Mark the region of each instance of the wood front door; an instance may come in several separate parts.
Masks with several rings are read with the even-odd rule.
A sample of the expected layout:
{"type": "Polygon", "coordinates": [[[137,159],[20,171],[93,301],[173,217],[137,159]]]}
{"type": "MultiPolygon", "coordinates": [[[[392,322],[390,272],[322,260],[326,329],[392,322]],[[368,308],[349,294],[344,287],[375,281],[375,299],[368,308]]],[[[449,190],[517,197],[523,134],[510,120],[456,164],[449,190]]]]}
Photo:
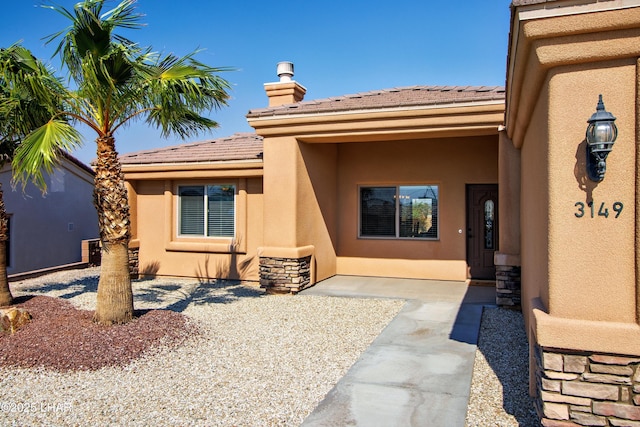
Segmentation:
{"type": "Polygon", "coordinates": [[[472,279],[486,279],[495,280],[494,252],[498,250],[498,184],[474,184],[467,186],[467,253],[468,277],[472,279]]]}

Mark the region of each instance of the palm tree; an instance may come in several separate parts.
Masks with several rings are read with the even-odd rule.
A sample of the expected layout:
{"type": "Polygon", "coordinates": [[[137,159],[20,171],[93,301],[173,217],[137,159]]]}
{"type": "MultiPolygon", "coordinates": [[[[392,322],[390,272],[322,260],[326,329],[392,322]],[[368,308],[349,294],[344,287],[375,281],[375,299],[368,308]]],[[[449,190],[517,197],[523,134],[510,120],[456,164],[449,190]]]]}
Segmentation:
{"type": "Polygon", "coordinates": [[[128,262],[128,245],[130,238],[130,219],[127,192],[115,144],[115,132],[132,120],[145,119],[148,124],[160,128],[164,137],[174,133],[183,138],[216,127],[218,123],[200,114],[227,104],[230,84],[216,73],[230,69],[209,67],[196,60],[193,53],[181,58],[171,55],[162,56],[141,48],[123,36],[113,33],[117,29],[136,29],[141,27],[139,14],[134,11],[135,0],[124,0],[111,10],[103,12],[104,0],[83,0],[71,10],[57,6],[48,6],[70,20],[69,27],[49,37],[48,42],[59,39],[56,51],[68,72],[73,88],[65,88],[62,107],[51,115],[47,123],[29,133],[17,149],[13,162],[16,179],[23,183],[30,179],[44,186],[43,171],[48,169],[62,150],[80,143],[80,135],[72,126],[76,123],[85,124],[97,134],[97,159],[95,165],[94,203],[97,209],[102,249],[102,263],[94,321],[103,324],[125,323],[133,318],[133,300],[128,262]]]}
{"type": "MultiPolygon", "coordinates": [[[[0,169],[12,160],[15,150],[21,139],[33,129],[43,125],[48,121],[53,111],[49,106],[58,105],[57,95],[61,93],[59,89],[63,86],[53,75],[50,69],[40,62],[25,48],[19,45],[14,45],[5,49],[0,49],[0,169]],[[39,98],[45,101],[40,103],[39,98]]],[[[13,297],[9,289],[7,273],[6,244],[8,237],[8,219],[3,199],[3,192],[0,185],[0,306],[12,305],[13,297]]]]}

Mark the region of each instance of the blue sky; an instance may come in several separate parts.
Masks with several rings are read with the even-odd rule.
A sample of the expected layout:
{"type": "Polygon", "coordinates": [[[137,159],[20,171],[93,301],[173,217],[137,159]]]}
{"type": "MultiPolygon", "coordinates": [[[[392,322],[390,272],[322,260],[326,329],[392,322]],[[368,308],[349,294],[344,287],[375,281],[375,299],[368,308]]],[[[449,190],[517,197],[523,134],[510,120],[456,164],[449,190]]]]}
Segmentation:
{"type": "MultiPolygon", "coordinates": [[[[295,79],[307,88],[306,100],[316,99],[386,88],[417,85],[504,85],[510,13],[510,0],[464,0],[454,1],[396,0],[392,2],[376,0],[271,1],[265,0],[184,0],[137,0],[137,10],[146,15],[142,20],[147,26],[126,35],[131,39],[158,52],[184,55],[203,48],[196,58],[209,65],[234,67],[238,70],[221,74],[233,84],[229,106],[209,114],[221,126],[210,133],[194,136],[190,141],[227,136],[237,132],[252,132],[245,117],[249,109],[265,107],[268,103],[263,87],[263,83],[277,81],[276,62],[291,61],[295,64],[295,79]]],[[[13,0],[3,5],[0,21],[0,48],[20,41],[37,56],[59,69],[56,58],[51,58],[55,45],[44,45],[42,38],[66,27],[67,20],[54,11],[39,7],[41,0],[13,0]]],[[[123,153],[182,143],[180,138],[161,139],[158,131],[139,123],[119,130],[116,136],[117,150],[123,153]]],[[[95,158],[95,135],[82,129],[86,142],[74,155],[86,163],[95,158]]],[[[57,0],[57,3],[71,9],[77,0],[57,0]]],[[[107,9],[116,2],[107,2],[107,9]]]]}

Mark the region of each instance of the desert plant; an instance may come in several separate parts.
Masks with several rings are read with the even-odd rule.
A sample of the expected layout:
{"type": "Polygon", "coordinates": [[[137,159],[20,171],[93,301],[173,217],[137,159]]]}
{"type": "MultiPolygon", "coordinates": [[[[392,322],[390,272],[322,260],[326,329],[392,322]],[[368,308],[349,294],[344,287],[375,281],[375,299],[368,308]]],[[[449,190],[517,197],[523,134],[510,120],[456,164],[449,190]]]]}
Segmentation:
{"type": "Polygon", "coordinates": [[[128,262],[128,245],[130,238],[130,221],[127,191],[115,144],[115,133],[130,121],[144,119],[150,125],[160,128],[163,136],[174,134],[184,138],[215,127],[217,123],[202,114],[226,104],[230,84],[218,74],[231,69],[210,67],[196,60],[194,53],[182,57],[154,53],[115,33],[117,29],[139,29],[141,16],[135,12],[135,0],[123,0],[111,10],[103,11],[105,0],[83,0],[70,10],[60,6],[48,6],[71,21],[68,27],[48,37],[47,42],[59,41],[55,53],[59,55],[70,82],[61,95],[62,103],[49,117],[47,122],[28,133],[16,151],[13,163],[15,178],[22,183],[32,180],[41,187],[45,186],[43,173],[50,169],[61,152],[82,144],[81,137],[74,126],[82,122],[96,133],[97,157],[94,167],[95,171],[94,202],[97,210],[102,250],[102,263],[94,321],[102,324],[125,323],[133,318],[133,301],[128,262]]]}

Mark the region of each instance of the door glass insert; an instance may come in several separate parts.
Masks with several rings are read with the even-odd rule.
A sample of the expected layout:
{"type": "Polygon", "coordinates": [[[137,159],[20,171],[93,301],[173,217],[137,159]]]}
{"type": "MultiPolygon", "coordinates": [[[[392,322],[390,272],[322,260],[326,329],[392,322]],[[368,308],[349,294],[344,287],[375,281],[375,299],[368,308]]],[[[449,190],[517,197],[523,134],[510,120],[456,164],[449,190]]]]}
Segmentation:
{"type": "Polygon", "coordinates": [[[486,200],[484,207],[484,225],[485,229],[484,236],[484,245],[485,249],[495,249],[494,228],[494,204],[493,200],[486,200]]]}

